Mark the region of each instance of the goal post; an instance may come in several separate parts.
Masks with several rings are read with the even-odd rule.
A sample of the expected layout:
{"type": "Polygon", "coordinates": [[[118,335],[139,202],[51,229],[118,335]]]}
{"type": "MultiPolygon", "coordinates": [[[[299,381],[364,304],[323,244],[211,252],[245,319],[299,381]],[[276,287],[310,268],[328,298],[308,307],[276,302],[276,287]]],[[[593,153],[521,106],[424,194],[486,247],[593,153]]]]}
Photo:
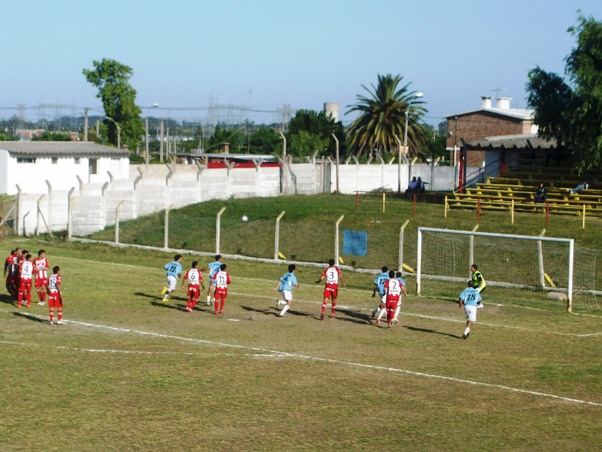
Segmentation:
{"type": "Polygon", "coordinates": [[[475,263],[486,279],[487,287],[496,287],[507,289],[505,296],[520,297],[526,289],[536,293],[560,292],[566,294],[567,310],[572,311],[574,268],[574,239],[467,231],[419,227],[417,237],[416,291],[418,295],[423,293],[425,285],[430,285],[432,281],[446,281],[441,290],[449,290],[449,286],[454,285],[456,290],[464,286],[470,275],[470,266],[475,263]]]}

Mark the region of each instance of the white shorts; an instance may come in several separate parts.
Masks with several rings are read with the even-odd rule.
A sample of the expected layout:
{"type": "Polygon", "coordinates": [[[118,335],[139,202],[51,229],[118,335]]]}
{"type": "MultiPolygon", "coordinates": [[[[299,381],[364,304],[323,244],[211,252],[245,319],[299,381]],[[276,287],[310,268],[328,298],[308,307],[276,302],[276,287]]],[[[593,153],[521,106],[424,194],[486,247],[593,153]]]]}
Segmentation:
{"type": "Polygon", "coordinates": [[[381,296],[380,294],[380,299],[381,303],[386,303],[386,294],[382,294],[381,296]]]}
{"type": "Polygon", "coordinates": [[[282,299],[287,302],[293,301],[292,300],[292,291],[287,290],[283,290],[281,291],[282,297],[282,299]]]}
{"type": "Polygon", "coordinates": [[[477,306],[468,306],[464,306],[466,317],[466,319],[472,322],[476,322],[477,308],[477,306]]]}
{"type": "Polygon", "coordinates": [[[177,278],[174,276],[171,275],[167,276],[167,287],[170,292],[175,290],[177,282],[177,278]]]}

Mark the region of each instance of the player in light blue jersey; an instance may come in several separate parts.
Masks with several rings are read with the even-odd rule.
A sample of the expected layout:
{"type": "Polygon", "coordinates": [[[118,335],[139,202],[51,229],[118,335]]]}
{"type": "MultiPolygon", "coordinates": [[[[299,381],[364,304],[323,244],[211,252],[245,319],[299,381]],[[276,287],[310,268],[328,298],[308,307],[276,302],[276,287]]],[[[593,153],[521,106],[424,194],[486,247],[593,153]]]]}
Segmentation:
{"type": "Polygon", "coordinates": [[[374,286],[372,296],[373,299],[378,291],[379,296],[380,304],[372,310],[372,316],[373,320],[378,314],[377,324],[378,323],[386,311],[386,301],[385,288],[384,290],[385,283],[389,278],[388,267],[383,265],[382,269],[382,273],[375,278],[373,282],[374,286]]]}
{"type": "Polygon", "coordinates": [[[182,272],[182,264],[181,266],[182,255],[176,254],[173,261],[168,263],[164,265],[164,269],[167,273],[167,285],[163,289],[161,293],[163,296],[163,301],[169,301],[169,294],[176,289],[177,280],[182,272]]]}
{"type": "Polygon", "coordinates": [[[284,317],[284,316],[289,309],[292,302],[292,290],[299,287],[298,281],[294,273],[296,269],[296,264],[289,264],[288,268],[288,272],[283,275],[279,280],[274,290],[278,290],[282,296],[282,300],[277,300],[277,309],[280,309],[280,305],[284,303],[284,306],[279,314],[280,317],[284,317]]]}
{"type": "Polygon", "coordinates": [[[463,339],[467,339],[469,336],[472,324],[476,322],[477,304],[483,299],[476,288],[474,288],[474,284],[472,280],[469,280],[467,288],[463,290],[459,297],[459,310],[464,306],[467,321],[465,330],[462,337],[463,339]]]}
{"type": "Polygon", "coordinates": [[[215,274],[219,272],[222,264],[223,258],[219,253],[215,257],[215,261],[210,263],[204,268],[200,271],[209,271],[209,279],[210,284],[207,293],[205,305],[210,306],[214,300],[215,302],[214,295],[216,286],[214,279],[215,274]]]}

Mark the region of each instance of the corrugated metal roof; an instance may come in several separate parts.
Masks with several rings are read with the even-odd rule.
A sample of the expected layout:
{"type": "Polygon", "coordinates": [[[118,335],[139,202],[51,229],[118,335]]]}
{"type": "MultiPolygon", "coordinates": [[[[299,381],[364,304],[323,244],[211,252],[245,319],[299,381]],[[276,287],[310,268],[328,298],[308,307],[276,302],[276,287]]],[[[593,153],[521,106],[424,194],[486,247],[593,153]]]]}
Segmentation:
{"type": "Polygon", "coordinates": [[[484,137],[484,139],[467,142],[469,148],[511,148],[531,148],[550,149],[556,147],[556,140],[548,140],[541,138],[536,134],[524,134],[522,135],[509,135],[484,137]]]}
{"type": "Polygon", "coordinates": [[[68,156],[75,157],[113,157],[117,158],[129,156],[129,151],[90,142],[49,141],[33,141],[29,142],[7,141],[0,141],[0,149],[6,150],[12,154],[43,157],[64,157],[68,156]]]}

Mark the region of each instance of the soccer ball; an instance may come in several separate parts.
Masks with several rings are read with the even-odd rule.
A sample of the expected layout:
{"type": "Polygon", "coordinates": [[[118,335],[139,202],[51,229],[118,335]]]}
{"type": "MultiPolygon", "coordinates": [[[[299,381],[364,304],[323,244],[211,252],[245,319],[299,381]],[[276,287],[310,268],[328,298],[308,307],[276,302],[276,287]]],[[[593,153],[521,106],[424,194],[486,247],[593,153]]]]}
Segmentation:
{"type": "Polygon", "coordinates": [[[247,215],[243,215],[241,218],[241,219],[243,222],[247,222],[248,220],[248,219],[247,215]]]}

